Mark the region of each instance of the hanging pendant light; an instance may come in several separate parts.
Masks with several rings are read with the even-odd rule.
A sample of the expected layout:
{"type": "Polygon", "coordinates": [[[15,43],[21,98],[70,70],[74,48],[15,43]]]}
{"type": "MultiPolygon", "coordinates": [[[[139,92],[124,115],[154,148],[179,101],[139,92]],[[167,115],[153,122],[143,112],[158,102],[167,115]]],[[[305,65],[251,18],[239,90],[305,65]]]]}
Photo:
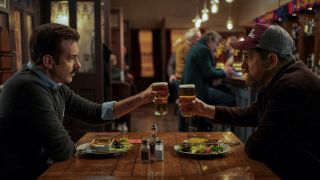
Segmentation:
{"type": "Polygon", "coordinates": [[[214,14],[218,13],[218,8],[219,10],[218,5],[219,1],[215,0],[212,0],[210,1],[211,5],[211,13],[214,14]]]}
{"type": "Polygon", "coordinates": [[[231,3],[235,0],[224,0],[228,3],[231,3]]]}
{"type": "Polygon", "coordinates": [[[202,19],[201,17],[202,21],[203,22],[208,21],[209,17],[209,11],[206,4],[206,1],[204,1],[204,7],[201,12],[202,12],[202,19]]]}
{"type": "Polygon", "coordinates": [[[233,28],[233,22],[230,16],[229,17],[227,21],[226,26],[228,30],[232,30],[233,28]]]}
{"type": "Polygon", "coordinates": [[[202,20],[199,15],[200,14],[195,15],[197,16],[191,21],[194,22],[196,28],[199,28],[201,26],[202,20]]]}

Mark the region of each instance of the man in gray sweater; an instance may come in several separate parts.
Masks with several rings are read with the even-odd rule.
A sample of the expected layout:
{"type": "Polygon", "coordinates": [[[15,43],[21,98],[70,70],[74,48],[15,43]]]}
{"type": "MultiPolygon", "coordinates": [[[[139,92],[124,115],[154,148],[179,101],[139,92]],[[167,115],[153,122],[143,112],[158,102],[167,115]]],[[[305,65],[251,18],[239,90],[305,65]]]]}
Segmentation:
{"type": "Polygon", "coordinates": [[[75,152],[75,146],[63,125],[63,119],[65,114],[71,116],[94,122],[105,122],[102,120],[112,120],[121,116],[135,109],[141,105],[151,102],[154,96],[157,92],[152,91],[150,87],[141,93],[118,102],[113,101],[100,104],[91,102],[79,96],[70,89],[65,83],[70,83],[73,77],[80,68],[78,42],[80,38],[78,32],[66,26],[57,24],[50,23],[39,26],[33,32],[30,39],[30,62],[22,68],[22,70],[9,79],[5,84],[0,96],[0,177],[21,178],[33,179],[40,175],[48,166],[54,162],[67,160],[73,156],[75,152]]]}

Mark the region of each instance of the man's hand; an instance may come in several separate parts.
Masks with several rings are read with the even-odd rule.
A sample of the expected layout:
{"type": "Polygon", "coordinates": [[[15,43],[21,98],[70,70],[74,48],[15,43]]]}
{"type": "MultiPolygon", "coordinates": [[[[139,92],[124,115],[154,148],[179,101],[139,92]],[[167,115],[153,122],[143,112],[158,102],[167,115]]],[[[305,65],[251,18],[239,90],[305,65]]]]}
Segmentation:
{"type": "Polygon", "coordinates": [[[191,111],[192,114],[202,116],[207,117],[211,119],[213,119],[215,114],[215,106],[208,105],[203,102],[197,98],[192,102],[192,106],[191,108],[190,106],[191,104],[184,104],[180,102],[179,103],[179,108],[181,112],[188,111],[192,110],[191,111]]]}
{"type": "Polygon", "coordinates": [[[170,75],[169,80],[169,82],[173,82],[172,81],[177,79],[175,75],[171,74],[173,75],[170,75]]]}
{"type": "Polygon", "coordinates": [[[146,104],[152,102],[152,101],[157,94],[159,92],[153,91],[152,90],[152,83],[147,89],[140,93],[141,101],[142,99],[141,104],[146,104]]]}
{"type": "Polygon", "coordinates": [[[235,71],[232,66],[226,64],[224,67],[224,71],[227,75],[227,77],[232,77],[235,73],[235,71]]]}

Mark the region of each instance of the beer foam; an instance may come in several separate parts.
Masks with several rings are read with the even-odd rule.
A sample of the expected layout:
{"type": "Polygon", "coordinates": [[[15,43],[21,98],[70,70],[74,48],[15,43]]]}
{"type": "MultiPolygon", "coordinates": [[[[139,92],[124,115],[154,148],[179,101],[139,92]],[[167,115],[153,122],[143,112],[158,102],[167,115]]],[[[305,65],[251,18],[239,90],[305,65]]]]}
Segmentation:
{"type": "Polygon", "coordinates": [[[157,83],[153,83],[152,86],[167,86],[169,84],[166,82],[155,82],[157,83]]]}
{"type": "Polygon", "coordinates": [[[195,85],[193,84],[183,84],[178,86],[180,87],[178,88],[195,88],[195,85]]]}

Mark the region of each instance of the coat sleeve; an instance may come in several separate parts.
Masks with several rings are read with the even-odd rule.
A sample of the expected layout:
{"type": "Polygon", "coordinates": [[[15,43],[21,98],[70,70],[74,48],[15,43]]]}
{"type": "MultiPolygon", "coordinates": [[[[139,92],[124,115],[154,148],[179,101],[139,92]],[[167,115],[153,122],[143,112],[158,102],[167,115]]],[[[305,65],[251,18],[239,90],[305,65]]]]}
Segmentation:
{"type": "Polygon", "coordinates": [[[307,99],[306,95],[297,88],[284,85],[285,88],[279,90],[275,93],[270,98],[261,111],[260,120],[259,126],[258,126],[256,131],[249,138],[246,143],[245,150],[249,157],[254,158],[252,159],[262,160],[272,153],[279,149],[285,149],[289,147],[281,147],[287,140],[291,139],[298,133],[297,131],[303,124],[304,117],[300,113],[306,105],[307,99]]]}
{"type": "Polygon", "coordinates": [[[213,120],[214,123],[225,124],[236,126],[250,127],[254,127],[258,126],[259,122],[259,120],[257,110],[257,103],[255,103],[248,107],[243,108],[239,107],[234,107],[216,106],[216,111],[215,116],[213,120]]]}

